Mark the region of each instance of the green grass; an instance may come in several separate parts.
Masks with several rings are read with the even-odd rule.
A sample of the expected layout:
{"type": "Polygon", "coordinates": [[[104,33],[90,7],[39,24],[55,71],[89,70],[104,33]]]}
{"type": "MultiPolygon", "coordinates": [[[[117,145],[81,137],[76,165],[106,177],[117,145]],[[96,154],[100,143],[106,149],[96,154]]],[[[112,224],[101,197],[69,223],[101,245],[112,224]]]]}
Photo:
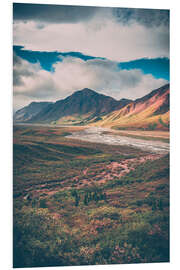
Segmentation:
{"type": "Polygon", "coordinates": [[[52,138],[38,140],[34,135],[24,135],[24,130],[21,126],[21,130],[15,130],[14,157],[14,174],[13,227],[14,235],[13,239],[14,267],[35,267],[109,264],[164,262],[169,262],[169,156],[167,155],[155,161],[148,161],[141,165],[137,165],[135,169],[120,178],[117,177],[102,184],[96,182],[94,177],[106,170],[112,173],[108,166],[114,161],[119,162],[145,155],[145,152],[127,147],[115,147],[102,145],[65,140],[61,135],[52,141],[52,138]],[[80,184],[85,176],[90,184],[86,186],[80,184]],[[82,174],[84,169],[88,169],[86,176],[82,174]],[[78,177],[77,183],[73,177],[78,177]]]}

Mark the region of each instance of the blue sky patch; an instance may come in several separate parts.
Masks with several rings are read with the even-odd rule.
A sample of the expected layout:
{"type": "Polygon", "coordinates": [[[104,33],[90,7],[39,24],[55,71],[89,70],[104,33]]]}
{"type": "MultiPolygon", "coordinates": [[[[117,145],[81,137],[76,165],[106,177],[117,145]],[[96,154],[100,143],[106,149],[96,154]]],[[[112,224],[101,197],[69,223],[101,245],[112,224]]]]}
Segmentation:
{"type": "MultiPolygon", "coordinates": [[[[35,63],[39,62],[42,68],[43,69],[52,72],[54,71],[53,64],[63,61],[61,57],[72,57],[81,59],[84,61],[86,61],[94,59],[105,59],[105,58],[86,55],[83,54],[79,52],[56,52],[58,51],[50,52],[32,51],[28,50],[24,50],[24,46],[13,46],[13,49],[16,54],[23,59],[26,60],[31,63],[35,63]]],[[[151,74],[157,79],[161,78],[169,81],[169,59],[164,57],[165,58],[158,58],[152,59],[144,58],[131,61],[127,62],[123,62],[117,63],[118,67],[121,69],[131,70],[134,69],[139,69],[145,74],[151,74]]]]}
{"type": "Polygon", "coordinates": [[[140,69],[142,70],[144,74],[149,74],[151,73],[154,77],[158,79],[161,78],[168,80],[169,80],[169,59],[167,58],[157,58],[153,59],[143,58],[144,59],[133,60],[135,61],[123,62],[119,63],[118,66],[122,69],[130,70],[133,69],[140,69]]]}
{"type": "Polygon", "coordinates": [[[79,52],[56,52],[58,51],[52,52],[48,52],[34,51],[26,50],[22,49],[25,47],[21,46],[13,46],[13,49],[17,56],[21,57],[22,59],[26,60],[31,63],[35,63],[39,62],[42,68],[43,69],[53,72],[54,70],[52,65],[58,62],[62,62],[62,60],[61,56],[64,57],[70,57],[79,58],[85,61],[93,59],[105,59],[100,57],[95,57],[87,55],[85,55],[79,52]]]}

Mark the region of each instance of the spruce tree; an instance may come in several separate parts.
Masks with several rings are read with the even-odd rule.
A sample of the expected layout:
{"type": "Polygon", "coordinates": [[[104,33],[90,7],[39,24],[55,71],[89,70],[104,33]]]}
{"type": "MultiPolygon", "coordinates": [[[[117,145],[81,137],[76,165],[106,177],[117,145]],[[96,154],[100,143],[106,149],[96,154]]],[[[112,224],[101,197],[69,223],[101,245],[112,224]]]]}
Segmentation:
{"type": "Polygon", "coordinates": [[[84,205],[88,205],[88,195],[87,192],[84,196],[84,205]]]}
{"type": "Polygon", "coordinates": [[[80,199],[80,195],[77,194],[75,197],[75,206],[78,206],[79,204],[80,199]]]}

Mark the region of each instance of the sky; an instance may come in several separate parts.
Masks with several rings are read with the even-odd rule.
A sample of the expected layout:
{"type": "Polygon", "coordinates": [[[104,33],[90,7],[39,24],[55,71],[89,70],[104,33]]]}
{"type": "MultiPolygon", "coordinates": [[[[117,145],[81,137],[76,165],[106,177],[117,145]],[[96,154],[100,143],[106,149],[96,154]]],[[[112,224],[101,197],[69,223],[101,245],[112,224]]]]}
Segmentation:
{"type": "Polygon", "coordinates": [[[147,94],[151,91],[169,82],[169,10],[147,9],[119,8],[75,6],[31,4],[13,3],[13,80],[14,110],[18,110],[33,101],[54,101],[65,98],[74,92],[85,88],[89,88],[103,94],[111,96],[118,100],[122,98],[135,99],[143,96],[147,94]]]}

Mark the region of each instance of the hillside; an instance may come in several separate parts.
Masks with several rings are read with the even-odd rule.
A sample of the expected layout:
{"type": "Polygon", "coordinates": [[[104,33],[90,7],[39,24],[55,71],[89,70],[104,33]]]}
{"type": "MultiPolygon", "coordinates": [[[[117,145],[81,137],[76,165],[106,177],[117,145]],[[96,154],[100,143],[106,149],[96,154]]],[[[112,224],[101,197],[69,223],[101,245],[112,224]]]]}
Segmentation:
{"type": "Polygon", "coordinates": [[[82,90],[74,92],[71,96],[53,103],[51,102],[33,102],[29,105],[16,112],[14,119],[15,122],[40,123],[60,124],[71,125],[91,125],[109,127],[120,129],[132,129],[155,130],[157,129],[162,130],[169,130],[169,84],[168,84],[153,91],[141,98],[139,98],[134,101],[126,99],[116,100],[113,98],[96,92],[90,89],[86,88],[82,90]]]}
{"type": "MultiPolygon", "coordinates": [[[[70,96],[62,100],[58,100],[57,102],[49,104],[48,106],[44,106],[43,108],[27,119],[28,118],[22,119],[25,121],[35,123],[52,123],[83,124],[87,123],[91,120],[95,121],[99,120],[101,116],[105,115],[113,111],[121,108],[130,103],[132,101],[125,99],[118,101],[111,97],[103,95],[104,94],[100,94],[90,89],[86,88],[82,90],[77,91],[70,96]]],[[[27,111],[27,114],[29,114],[29,108],[25,107],[23,110],[27,111]]],[[[16,113],[15,118],[16,121],[18,115],[16,113]]]]}
{"type": "Polygon", "coordinates": [[[152,130],[155,129],[160,129],[167,130],[169,127],[169,84],[164,86],[153,91],[147,95],[141,98],[135,100],[125,106],[119,110],[117,110],[103,117],[101,121],[98,121],[95,125],[101,126],[112,127],[119,129],[131,129],[135,128],[148,129],[152,130]]]}
{"type": "Polygon", "coordinates": [[[14,121],[17,122],[26,122],[28,121],[37,114],[43,109],[47,107],[49,105],[53,103],[51,102],[33,102],[31,103],[27,106],[17,111],[14,116],[14,121]]]}

